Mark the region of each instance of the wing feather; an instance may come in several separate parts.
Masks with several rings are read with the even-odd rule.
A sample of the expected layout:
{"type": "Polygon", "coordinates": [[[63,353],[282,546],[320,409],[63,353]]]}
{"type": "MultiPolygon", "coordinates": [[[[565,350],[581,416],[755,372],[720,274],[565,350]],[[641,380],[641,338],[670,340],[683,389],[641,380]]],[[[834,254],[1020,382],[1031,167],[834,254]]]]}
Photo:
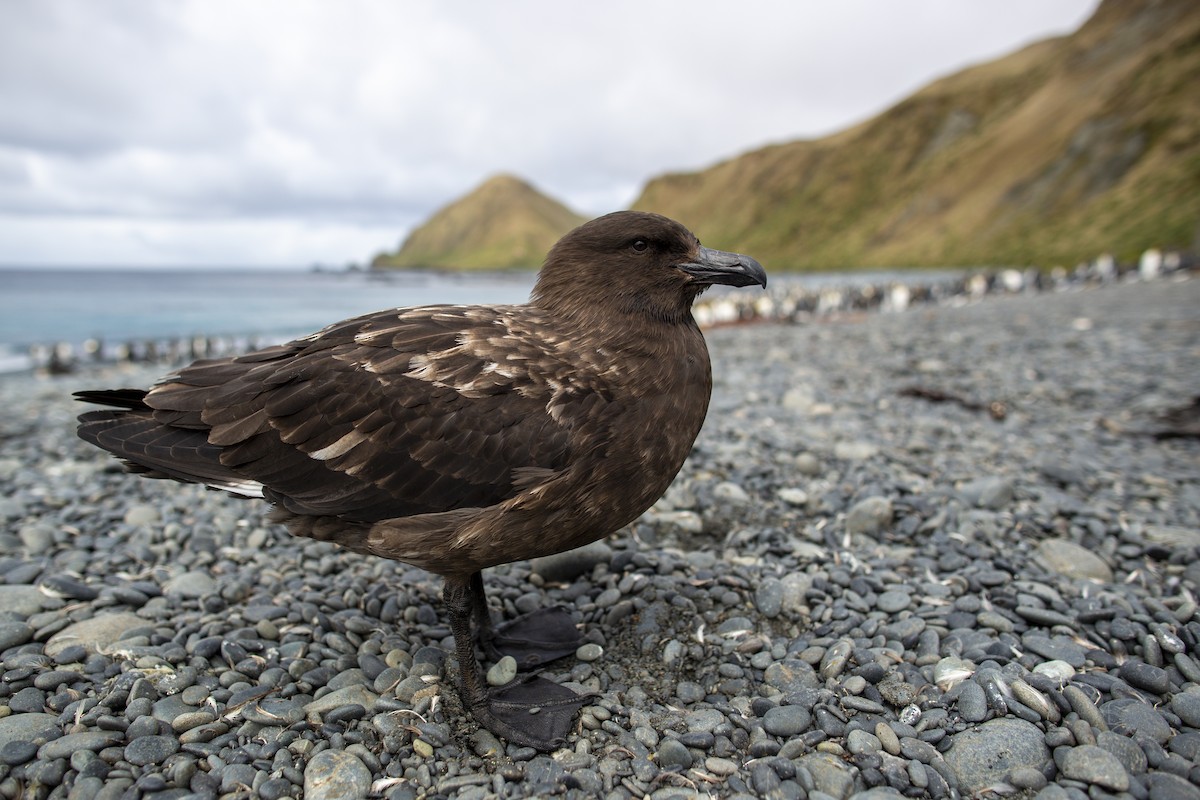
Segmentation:
{"type": "Polygon", "coordinates": [[[493,505],[556,475],[571,462],[577,420],[571,413],[595,413],[604,387],[573,373],[575,369],[538,329],[543,323],[529,307],[488,308],[447,306],[384,312],[338,323],[311,337],[237,358],[199,362],[173,375],[145,396],[155,422],[165,430],[207,429],[204,454],[183,454],[172,474],[206,481],[216,472],[263,484],[266,497],[294,513],[328,515],[364,521],[493,505]]]}

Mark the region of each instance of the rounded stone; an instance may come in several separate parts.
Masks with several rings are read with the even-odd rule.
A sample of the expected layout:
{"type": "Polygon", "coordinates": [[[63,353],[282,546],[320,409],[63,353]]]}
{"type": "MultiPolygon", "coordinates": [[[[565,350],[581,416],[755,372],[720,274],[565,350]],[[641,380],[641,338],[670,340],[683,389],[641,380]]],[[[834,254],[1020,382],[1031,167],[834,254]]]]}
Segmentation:
{"type": "Polygon", "coordinates": [[[1013,770],[1024,768],[1042,770],[1051,762],[1051,755],[1044,739],[1044,734],[1037,726],[1025,721],[1006,717],[992,720],[954,735],[951,747],[943,756],[957,777],[961,789],[965,792],[974,792],[1003,781],[1013,770]]]}
{"type": "Polygon", "coordinates": [[[801,706],[790,705],[788,706],[779,706],[769,709],[763,716],[763,726],[767,733],[782,737],[793,737],[803,732],[812,724],[812,717],[809,711],[801,706]]]}
{"type": "Polygon", "coordinates": [[[187,598],[200,598],[215,592],[217,588],[217,582],[209,573],[199,570],[194,570],[181,573],[167,581],[162,588],[166,595],[176,595],[187,598]]]}
{"type": "Polygon", "coordinates": [[[1071,779],[1082,781],[1115,791],[1122,792],[1129,789],[1129,775],[1122,763],[1115,755],[1096,745],[1082,745],[1070,749],[1062,758],[1061,769],[1064,776],[1071,779]]]}
{"type": "Polygon", "coordinates": [[[178,740],[173,737],[158,735],[137,737],[125,747],[124,754],[126,760],[135,765],[142,766],[161,763],[168,757],[178,751],[180,746],[178,740]]]}
{"type": "Polygon", "coordinates": [[[10,622],[8,623],[0,623],[0,652],[27,642],[33,637],[34,629],[22,622],[10,622]]]}
{"type": "Polygon", "coordinates": [[[837,756],[829,753],[816,752],[804,755],[796,763],[804,768],[811,776],[816,790],[836,798],[844,798],[849,796],[854,786],[855,776],[850,765],[837,756]]]}
{"type": "Polygon", "coordinates": [[[1074,543],[1063,539],[1047,539],[1039,543],[1037,552],[1044,563],[1054,571],[1069,578],[1097,581],[1103,583],[1110,583],[1113,579],[1113,571],[1102,558],[1092,551],[1074,543]]]}
{"type": "Polygon", "coordinates": [[[687,713],[685,719],[689,732],[710,732],[715,728],[725,722],[725,717],[720,711],[710,708],[702,708],[687,713]]]}
{"type": "Polygon", "coordinates": [[[1149,692],[1157,694],[1164,694],[1169,690],[1170,686],[1169,678],[1166,670],[1143,662],[1130,660],[1120,668],[1120,677],[1131,685],[1149,692]]]}
{"type": "Polygon", "coordinates": [[[775,618],[782,612],[784,598],[784,586],[778,578],[768,577],[761,582],[755,592],[755,604],[759,611],[767,618],[775,618]]]}
{"type": "Polygon", "coordinates": [[[897,613],[908,608],[911,602],[911,597],[907,592],[897,591],[885,591],[878,596],[876,600],[876,607],[881,611],[887,613],[897,613]]]}
{"type": "Polygon", "coordinates": [[[1047,677],[1060,683],[1064,683],[1074,676],[1075,670],[1069,663],[1059,660],[1050,660],[1038,664],[1033,668],[1033,672],[1047,677]]]}
{"type": "Polygon", "coordinates": [[[126,631],[147,625],[147,620],[132,613],[101,614],[101,615],[72,624],[52,636],[45,645],[44,653],[53,659],[69,647],[82,646],[90,653],[98,652],[101,647],[106,647],[119,640],[126,631]]]}
{"type": "Polygon", "coordinates": [[[710,757],[705,760],[705,766],[708,771],[715,775],[722,777],[734,774],[738,769],[737,764],[731,760],[720,757],[710,757]]]}
{"type": "Polygon", "coordinates": [[[692,766],[693,758],[688,748],[676,739],[669,738],[662,741],[658,747],[657,758],[660,767],[667,769],[674,767],[686,770],[692,766]]]}
{"type": "Polygon", "coordinates": [[[1014,487],[1012,481],[1004,477],[990,476],[969,481],[959,487],[959,492],[965,501],[972,505],[982,508],[994,510],[1000,510],[1012,502],[1014,495],[1014,487]]]}
{"type": "Polygon", "coordinates": [[[489,685],[494,686],[504,686],[511,682],[516,678],[517,672],[517,663],[514,657],[510,656],[504,656],[488,670],[486,678],[489,685]]]}
{"type": "Polygon", "coordinates": [[[548,581],[570,581],[591,570],[598,564],[607,562],[612,559],[613,550],[604,542],[594,542],[576,549],[552,555],[535,558],[530,562],[531,572],[540,576],[548,581]]]}
{"type": "Polygon", "coordinates": [[[1136,731],[1138,736],[1153,740],[1159,744],[1165,744],[1173,734],[1172,729],[1154,707],[1142,701],[1129,698],[1122,698],[1107,702],[1100,708],[1100,712],[1108,727],[1114,730],[1136,731]]]}
{"type": "Polygon", "coordinates": [[[576,658],[581,661],[588,663],[596,661],[602,657],[604,653],[603,647],[597,644],[591,643],[586,643],[578,648],[576,652],[576,658]]]}
{"type": "Polygon", "coordinates": [[[15,766],[31,761],[38,754],[38,746],[32,742],[26,741],[9,741],[0,748],[0,764],[15,766]]]}
{"type": "Polygon", "coordinates": [[[773,663],[764,672],[764,681],[769,685],[785,693],[801,691],[805,689],[816,689],[820,687],[820,681],[812,665],[797,659],[789,659],[773,663]]]}
{"type": "Polygon", "coordinates": [[[854,729],[846,736],[846,741],[847,749],[854,755],[877,752],[882,749],[882,745],[878,737],[866,731],[859,729],[854,729]]]}
{"type": "Polygon", "coordinates": [[[153,506],[142,504],[128,506],[124,516],[124,522],[129,525],[135,526],[150,525],[160,522],[160,515],[158,510],[153,506]]]}
{"type": "Polygon", "coordinates": [[[733,482],[725,481],[716,485],[713,490],[713,497],[717,500],[732,506],[739,506],[744,505],[750,502],[750,496],[741,486],[733,482]]]}
{"type": "Polygon", "coordinates": [[[1195,784],[1182,777],[1166,772],[1157,772],[1147,776],[1146,781],[1149,785],[1149,800],[1196,800],[1200,797],[1200,793],[1195,784]]]}
{"type": "Polygon", "coordinates": [[[1039,770],[1028,767],[1019,767],[1012,770],[1009,776],[1009,783],[1019,789],[1027,789],[1035,791],[1039,791],[1047,785],[1047,780],[1043,773],[1039,770]]]}
{"type": "Polygon", "coordinates": [[[890,524],[894,512],[891,500],[885,497],[875,496],[863,499],[850,508],[846,517],[845,524],[847,533],[854,534],[873,534],[885,529],[890,524]]]}
{"type": "Polygon", "coordinates": [[[312,757],[304,771],[304,797],[308,800],[351,800],[355,798],[366,798],[371,788],[371,773],[358,757],[345,751],[337,750],[325,750],[312,757]]]}
{"type": "Polygon", "coordinates": [[[973,723],[982,721],[987,718],[988,709],[984,690],[979,684],[972,680],[967,680],[961,687],[957,700],[957,709],[965,721],[973,723]]]}
{"type": "Polygon", "coordinates": [[[1186,725],[1193,728],[1200,729],[1200,692],[1194,691],[1177,693],[1171,700],[1171,709],[1180,719],[1186,725]]]}
{"type": "Polygon", "coordinates": [[[809,495],[805,490],[798,488],[783,488],[778,491],[777,495],[779,499],[791,506],[800,507],[806,506],[809,501],[809,495]]]}
{"type": "Polygon", "coordinates": [[[1129,774],[1134,775],[1145,773],[1148,766],[1148,759],[1143,749],[1131,738],[1109,731],[1101,731],[1096,734],[1096,744],[1111,753],[1119,759],[1129,774]]]}

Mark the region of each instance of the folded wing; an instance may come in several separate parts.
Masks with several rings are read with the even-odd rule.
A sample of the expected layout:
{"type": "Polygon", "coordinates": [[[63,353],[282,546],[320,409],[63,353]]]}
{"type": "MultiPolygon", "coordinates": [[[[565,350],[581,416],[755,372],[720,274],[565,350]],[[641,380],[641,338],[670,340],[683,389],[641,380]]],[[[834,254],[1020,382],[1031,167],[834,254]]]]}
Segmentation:
{"type": "Polygon", "coordinates": [[[80,398],[118,407],[82,415],[81,436],[125,459],[136,471],[265,497],[293,513],[367,521],[493,505],[557,474],[571,462],[574,430],[582,416],[598,413],[605,396],[601,386],[581,386],[572,366],[529,330],[537,328],[537,319],[517,319],[524,307],[493,308],[444,306],[382,312],[341,322],[311,337],[235,358],[196,362],[144,394],[131,390],[87,394],[80,398]]]}

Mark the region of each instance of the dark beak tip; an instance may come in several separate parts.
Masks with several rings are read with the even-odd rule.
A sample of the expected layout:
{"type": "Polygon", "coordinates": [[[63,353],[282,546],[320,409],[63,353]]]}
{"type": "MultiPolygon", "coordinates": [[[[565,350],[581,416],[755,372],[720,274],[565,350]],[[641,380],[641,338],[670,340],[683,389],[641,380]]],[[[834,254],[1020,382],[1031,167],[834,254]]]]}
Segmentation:
{"type": "Polygon", "coordinates": [[[680,267],[698,281],[709,285],[720,284],[741,287],[757,284],[765,289],[767,284],[767,276],[762,264],[752,257],[740,254],[713,250],[702,247],[698,258],[693,262],[680,267]]]}
{"type": "Polygon", "coordinates": [[[768,279],[767,273],[761,264],[757,260],[747,256],[742,256],[740,261],[746,281],[743,285],[748,286],[756,284],[765,289],[767,287],[768,279]]]}
{"type": "Polygon", "coordinates": [[[762,265],[756,260],[751,259],[753,266],[751,270],[751,274],[763,289],[767,289],[768,277],[766,272],[762,265]]]}

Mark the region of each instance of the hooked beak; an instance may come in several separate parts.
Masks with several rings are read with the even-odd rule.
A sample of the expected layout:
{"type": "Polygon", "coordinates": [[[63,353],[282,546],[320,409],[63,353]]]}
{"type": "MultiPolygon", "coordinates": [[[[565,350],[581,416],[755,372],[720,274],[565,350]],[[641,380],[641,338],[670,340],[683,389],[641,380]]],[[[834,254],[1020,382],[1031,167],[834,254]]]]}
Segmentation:
{"type": "Polygon", "coordinates": [[[721,284],[739,287],[757,284],[765,288],[767,284],[767,277],[764,269],[758,261],[749,256],[716,250],[701,246],[696,257],[691,261],[676,266],[692,277],[694,282],[703,285],[721,284]]]}

